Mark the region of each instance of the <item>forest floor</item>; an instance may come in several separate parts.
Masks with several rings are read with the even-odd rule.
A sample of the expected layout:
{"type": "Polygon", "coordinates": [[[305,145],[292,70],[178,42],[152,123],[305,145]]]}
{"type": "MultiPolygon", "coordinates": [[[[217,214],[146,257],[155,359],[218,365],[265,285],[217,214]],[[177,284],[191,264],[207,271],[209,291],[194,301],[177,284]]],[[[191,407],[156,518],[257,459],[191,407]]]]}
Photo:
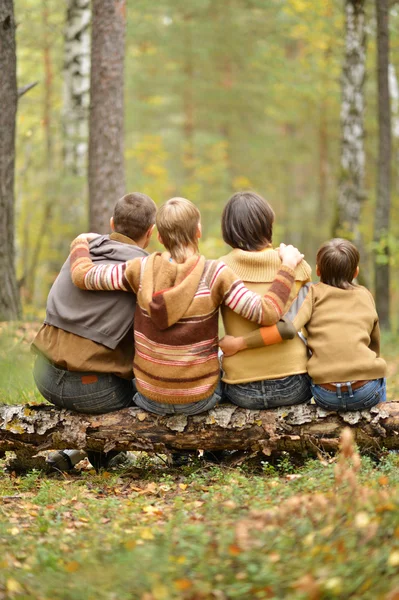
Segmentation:
{"type": "MultiPolygon", "coordinates": [[[[0,599],[45,600],[151,600],[309,599],[352,598],[399,600],[399,454],[383,451],[378,456],[359,456],[348,440],[339,457],[324,456],[295,466],[286,454],[272,464],[266,461],[256,467],[245,465],[234,468],[212,465],[196,459],[184,467],[170,468],[159,458],[136,453],[129,467],[97,473],[84,461],[76,472],[48,475],[35,470],[23,476],[6,470],[6,461],[0,461],[0,599]]],[[[42,402],[32,382],[29,344],[38,325],[22,324],[18,327],[0,326],[0,403],[42,402]]],[[[399,359],[396,337],[384,339],[383,352],[389,363],[388,398],[399,401],[399,359]]]]}

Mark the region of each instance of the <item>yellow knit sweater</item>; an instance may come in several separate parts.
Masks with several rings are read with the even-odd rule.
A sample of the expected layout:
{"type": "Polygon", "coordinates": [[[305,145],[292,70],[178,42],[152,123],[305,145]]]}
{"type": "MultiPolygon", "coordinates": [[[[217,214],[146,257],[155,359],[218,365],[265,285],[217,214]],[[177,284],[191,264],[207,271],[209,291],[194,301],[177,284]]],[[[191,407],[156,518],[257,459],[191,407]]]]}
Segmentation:
{"type": "MultiPolygon", "coordinates": [[[[278,345],[244,350],[231,357],[225,357],[223,360],[224,382],[233,384],[272,379],[277,379],[287,376],[306,372],[307,358],[307,353],[305,345],[298,337],[292,340],[286,340],[278,345]]],[[[220,259],[228,265],[250,290],[262,295],[267,292],[281,265],[281,261],[276,250],[269,248],[258,252],[250,252],[236,249],[220,259]]],[[[252,323],[236,314],[224,305],[221,310],[226,334],[237,336],[244,336],[257,328],[256,324],[252,323]]],[[[301,286],[310,281],[311,277],[311,267],[303,260],[295,270],[295,285],[292,289],[288,307],[292,304],[301,286]]]]}

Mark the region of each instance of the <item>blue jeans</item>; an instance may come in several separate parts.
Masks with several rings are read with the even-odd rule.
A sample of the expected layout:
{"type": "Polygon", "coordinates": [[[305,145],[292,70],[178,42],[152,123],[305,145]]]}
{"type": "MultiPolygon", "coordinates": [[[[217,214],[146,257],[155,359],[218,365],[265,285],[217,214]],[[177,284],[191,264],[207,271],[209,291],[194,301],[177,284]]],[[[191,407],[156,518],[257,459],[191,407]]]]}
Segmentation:
{"type": "Polygon", "coordinates": [[[154,401],[149,399],[141,393],[137,392],[134,397],[134,403],[139,407],[149,412],[164,416],[174,414],[195,415],[212,409],[221,400],[222,390],[222,385],[220,381],[213,395],[203,400],[184,404],[171,404],[154,401]]]}
{"type": "Polygon", "coordinates": [[[39,355],[36,360],[33,374],[37,387],[44,398],[58,407],[89,414],[102,414],[122,409],[133,405],[133,397],[135,390],[132,381],[120,378],[112,374],[75,372],[63,370],[51,363],[44,357],[39,355]]]}
{"type": "Polygon", "coordinates": [[[224,400],[227,400],[243,408],[258,410],[300,404],[309,401],[312,397],[312,392],[310,386],[310,377],[305,373],[296,375],[288,376],[283,378],[251,382],[240,384],[225,384],[224,393],[224,400]]]}
{"type": "Polygon", "coordinates": [[[349,387],[343,392],[338,386],[336,391],[328,390],[318,385],[312,383],[312,389],[314,398],[317,405],[327,410],[338,411],[355,411],[368,409],[382,402],[386,401],[386,379],[379,379],[369,381],[362,386],[350,392],[349,387]]]}

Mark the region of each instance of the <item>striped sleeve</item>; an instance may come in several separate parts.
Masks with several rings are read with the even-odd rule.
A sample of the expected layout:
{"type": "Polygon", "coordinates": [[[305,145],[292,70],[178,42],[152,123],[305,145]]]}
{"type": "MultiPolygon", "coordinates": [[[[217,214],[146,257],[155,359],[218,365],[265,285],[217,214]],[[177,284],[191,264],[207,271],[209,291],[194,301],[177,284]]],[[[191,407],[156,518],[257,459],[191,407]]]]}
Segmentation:
{"type": "Polygon", "coordinates": [[[277,273],[275,278],[268,291],[263,297],[247,289],[242,281],[236,278],[232,270],[221,262],[212,282],[212,285],[221,285],[224,292],[222,302],[229,308],[243,317],[260,325],[273,325],[278,322],[284,313],[288,302],[291,290],[295,280],[295,273],[290,267],[282,266],[277,273]]]}
{"type": "Polygon", "coordinates": [[[115,265],[99,265],[95,266],[90,257],[89,245],[85,236],[78,236],[71,244],[70,262],[71,266],[71,277],[74,284],[78,287],[85,290],[120,291],[136,291],[136,286],[134,283],[134,276],[137,269],[141,263],[141,257],[124,263],[115,265]]]}

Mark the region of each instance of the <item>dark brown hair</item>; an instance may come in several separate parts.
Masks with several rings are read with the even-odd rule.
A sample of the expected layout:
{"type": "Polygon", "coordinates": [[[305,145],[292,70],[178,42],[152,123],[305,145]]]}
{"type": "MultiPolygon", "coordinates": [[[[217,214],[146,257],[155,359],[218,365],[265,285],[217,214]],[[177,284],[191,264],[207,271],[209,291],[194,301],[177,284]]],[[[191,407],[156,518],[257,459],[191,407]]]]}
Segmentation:
{"type": "Polygon", "coordinates": [[[231,197],[224,208],[222,216],[222,233],[225,243],[234,248],[238,248],[248,251],[255,251],[260,250],[271,244],[274,218],[274,213],[271,207],[266,200],[259,195],[253,192],[245,191],[247,192],[237,192],[231,197]]]}
{"type": "Polygon", "coordinates": [[[134,192],[124,196],[117,201],[115,206],[113,215],[115,231],[124,235],[135,241],[140,240],[155,222],[156,210],[156,206],[153,200],[148,196],[142,193],[134,192]]]}
{"type": "Polygon", "coordinates": [[[352,281],[359,263],[360,257],[359,252],[355,246],[349,241],[341,238],[334,238],[324,243],[318,250],[316,259],[317,265],[320,271],[320,280],[324,283],[337,288],[348,289],[352,286],[352,281]]]}

